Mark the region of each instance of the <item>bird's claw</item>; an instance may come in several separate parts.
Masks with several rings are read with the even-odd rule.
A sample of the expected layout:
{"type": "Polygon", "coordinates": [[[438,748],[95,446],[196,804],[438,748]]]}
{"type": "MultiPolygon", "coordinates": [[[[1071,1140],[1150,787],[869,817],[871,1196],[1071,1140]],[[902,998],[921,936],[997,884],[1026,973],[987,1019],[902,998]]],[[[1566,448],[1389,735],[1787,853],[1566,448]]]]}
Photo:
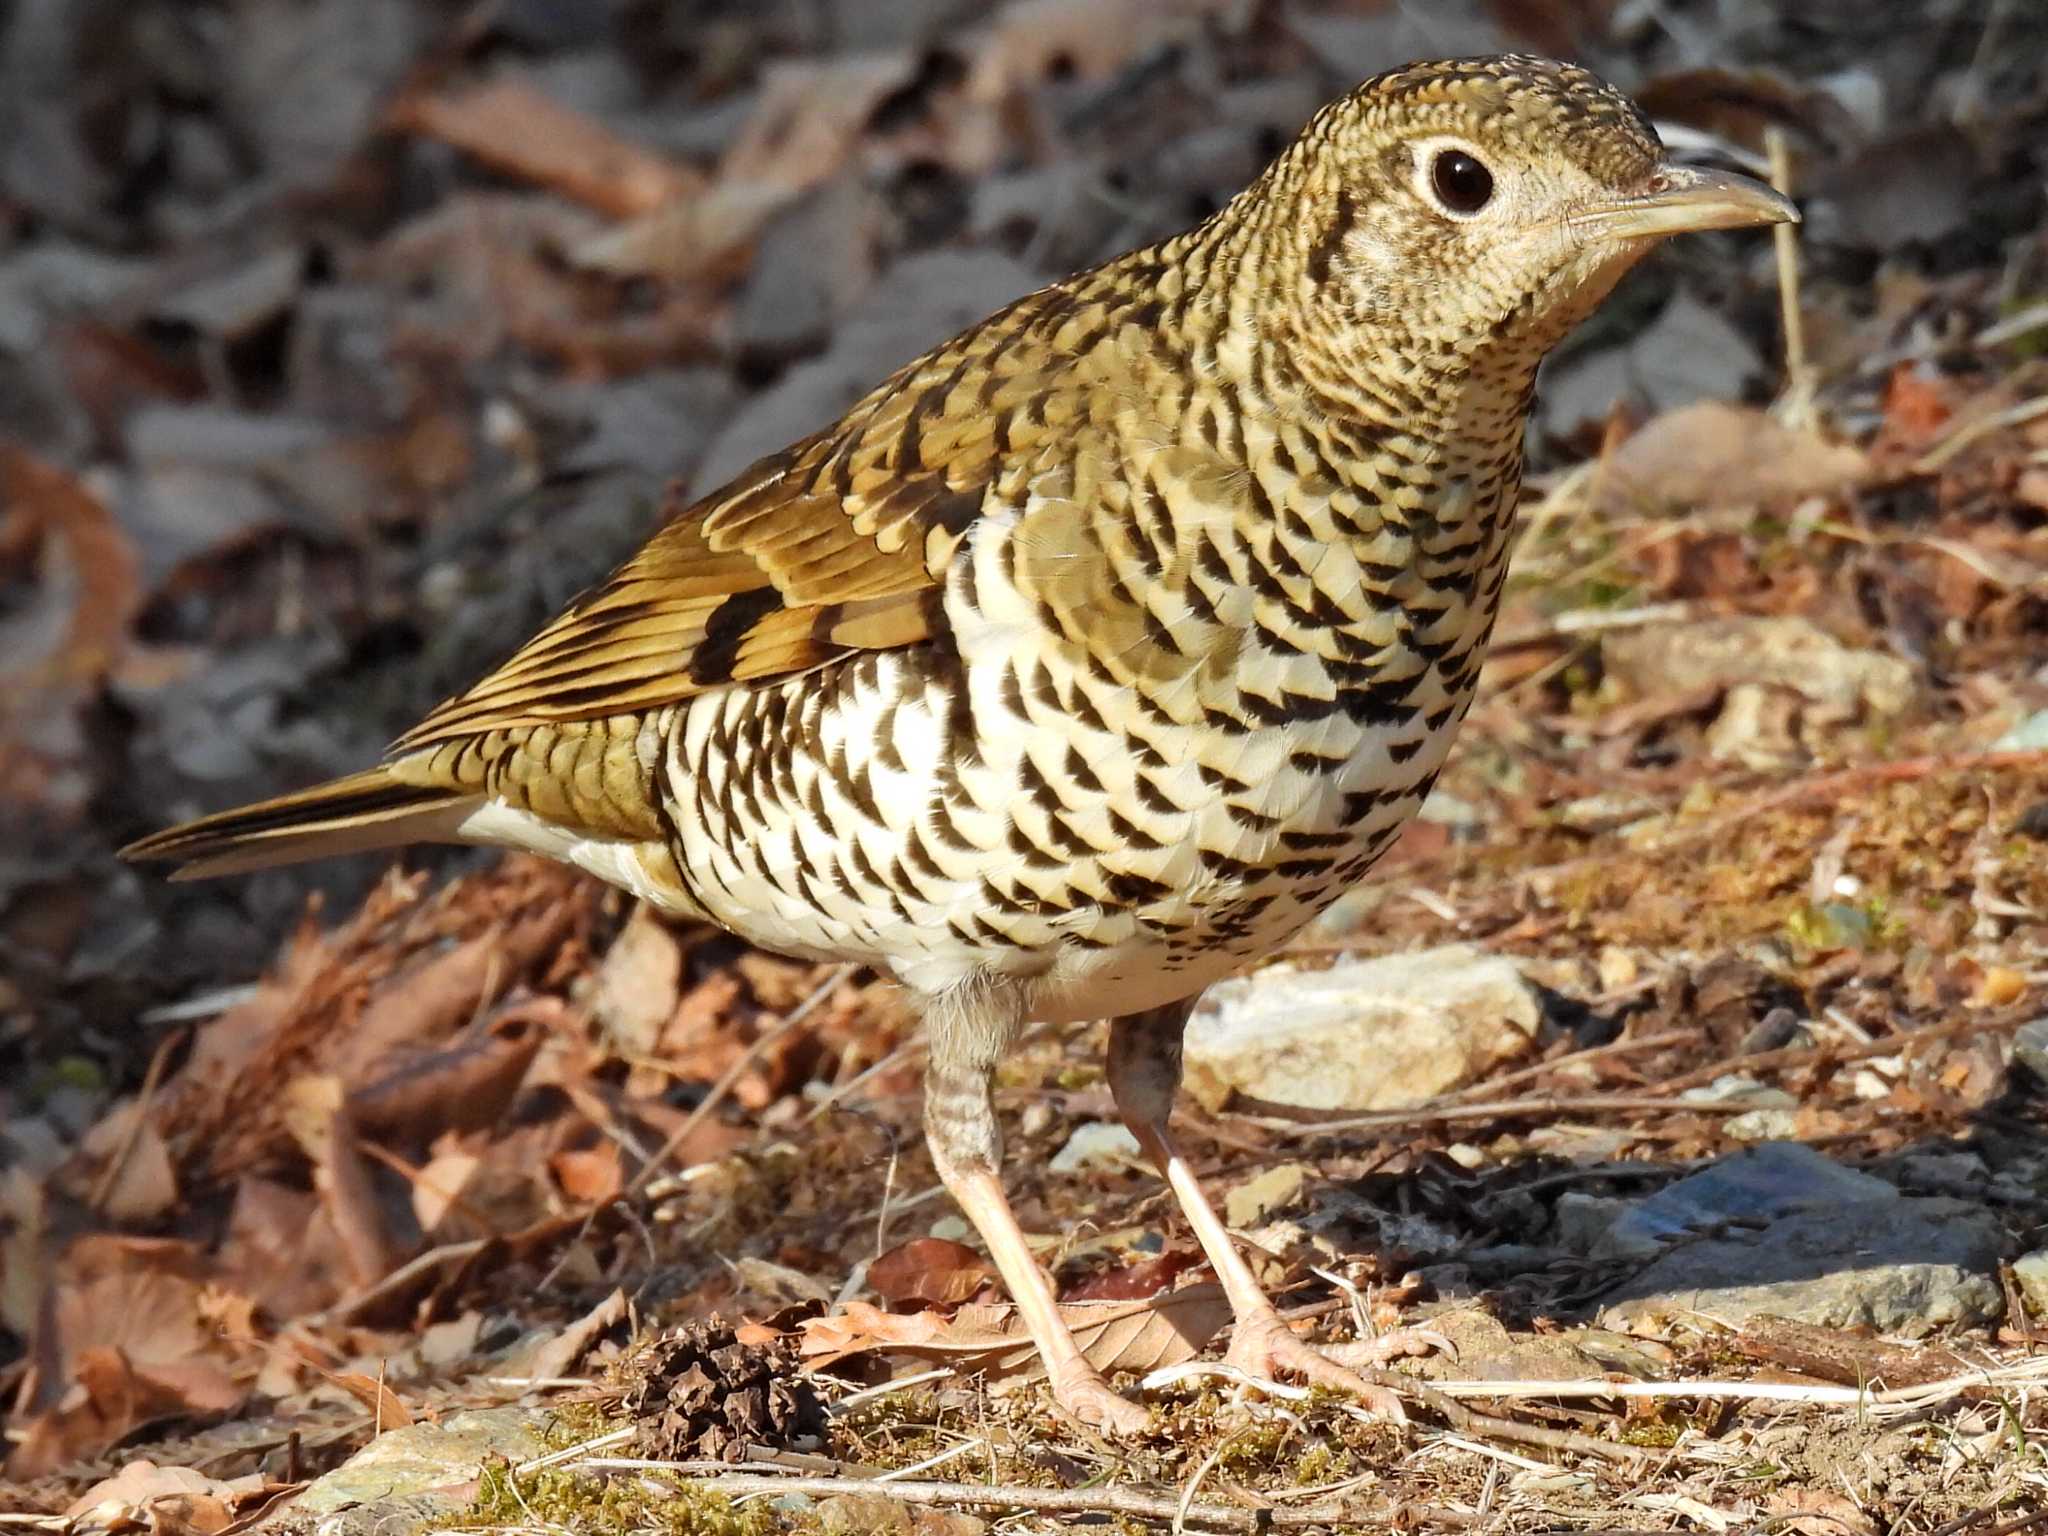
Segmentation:
{"type": "MultiPolygon", "coordinates": [[[[1225,1362],[1250,1376],[1267,1379],[1290,1376],[1314,1386],[1323,1386],[1357,1399],[1369,1412],[1399,1424],[1408,1421],[1397,1392],[1368,1380],[1349,1365],[1300,1339],[1273,1313],[1267,1316],[1239,1319],[1225,1362]]],[[[1399,1330],[1367,1342],[1369,1358],[1359,1363],[1377,1366],[1392,1358],[1428,1352],[1431,1348],[1450,1348],[1450,1341],[1428,1330],[1399,1330]]],[[[1357,1353],[1357,1345],[1344,1352],[1357,1353]]]]}
{"type": "Polygon", "coordinates": [[[1380,1367],[1402,1358],[1417,1358],[1435,1353],[1456,1360],[1458,1353],[1455,1343],[1441,1332],[1426,1328],[1390,1330],[1372,1337],[1328,1347],[1326,1354],[1343,1365],[1357,1367],[1380,1367]]]}
{"type": "Polygon", "coordinates": [[[1112,1435],[1131,1436],[1143,1434],[1150,1427],[1151,1415],[1146,1408],[1118,1394],[1085,1362],[1075,1362],[1076,1369],[1052,1372],[1052,1384],[1055,1400],[1068,1412],[1084,1423],[1112,1435]]]}

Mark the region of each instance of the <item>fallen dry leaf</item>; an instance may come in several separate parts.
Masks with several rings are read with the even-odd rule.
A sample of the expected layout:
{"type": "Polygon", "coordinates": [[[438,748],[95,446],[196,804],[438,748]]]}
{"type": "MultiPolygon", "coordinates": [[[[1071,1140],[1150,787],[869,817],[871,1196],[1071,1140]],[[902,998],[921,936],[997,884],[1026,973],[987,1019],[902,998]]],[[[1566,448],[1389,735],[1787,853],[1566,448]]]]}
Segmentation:
{"type": "Polygon", "coordinates": [[[347,1109],[342,1081],[338,1076],[309,1074],[293,1079],[284,1092],[283,1118],[313,1167],[313,1181],[334,1231],[340,1236],[356,1286],[368,1288],[395,1267],[398,1257],[394,1241],[387,1228],[359,1139],[347,1109]]]}
{"type": "Polygon", "coordinates": [[[424,1232],[434,1236],[451,1210],[459,1205],[466,1187],[478,1169],[481,1159],[473,1153],[457,1150],[440,1152],[416,1173],[411,1184],[411,1196],[415,1218],[424,1232]]]}
{"type": "Polygon", "coordinates": [[[265,1492],[266,1485],[260,1476],[223,1482],[188,1467],[166,1467],[145,1458],[127,1462],[116,1475],[95,1484],[63,1511],[69,1520],[65,1536],[98,1536],[102,1533],[142,1531],[152,1536],[214,1536],[232,1523],[238,1506],[265,1492]]]}
{"type": "Polygon", "coordinates": [[[563,1151],[555,1154],[549,1163],[557,1182],[565,1194],[579,1203],[593,1206],[605,1204],[617,1197],[623,1185],[623,1176],[617,1144],[607,1142],[593,1149],[563,1151]]]}
{"type": "Polygon", "coordinates": [[[357,1372],[322,1372],[328,1380],[354,1398],[374,1416],[377,1433],[409,1426],[415,1422],[413,1414],[384,1380],[357,1372]]]}
{"type": "Polygon", "coordinates": [[[502,1374],[543,1380],[567,1376],[603,1333],[628,1319],[631,1311],[624,1290],[615,1289],[588,1313],[551,1339],[540,1341],[506,1362],[502,1374]]]}
{"type": "Polygon", "coordinates": [[[589,1008],[613,1049],[627,1057],[644,1057],[655,1051],[664,1029],[676,1009],[683,964],[681,948],[674,934],[649,905],[642,903],[615,939],[599,967],[589,1008]]]}
{"type": "Polygon", "coordinates": [[[486,1131],[496,1126],[519,1090],[545,1039],[540,1020],[529,1009],[499,1015],[486,1030],[473,1032],[445,1049],[401,1054],[390,1073],[350,1092],[347,1104],[353,1121],[365,1136],[402,1138],[416,1143],[430,1141],[449,1131],[486,1131]]]}
{"type": "Polygon", "coordinates": [[[175,1207],[179,1196],[176,1174],[168,1146],[140,1100],[129,1099],[115,1106],[89,1131],[81,1146],[81,1162],[91,1169],[92,1187],[100,1213],[114,1223],[128,1225],[150,1222],[175,1207]]]}
{"type": "Polygon", "coordinates": [[[1146,1300],[1169,1288],[1183,1272],[1204,1262],[1202,1254],[1195,1250],[1173,1250],[1153,1259],[1126,1265],[1091,1277],[1067,1291],[1063,1300],[1074,1303],[1146,1300]]]}
{"type": "Polygon", "coordinates": [[[1711,401],[1678,408],[1654,419],[1623,442],[1608,461],[1601,481],[1606,500],[1618,505],[1727,508],[1837,494],[1861,482],[1869,474],[1870,464],[1861,450],[1783,426],[1762,410],[1711,401]]]}
{"type": "Polygon", "coordinates": [[[1796,1536],[1876,1536],[1879,1527],[1864,1511],[1843,1495],[1824,1488],[1789,1486],[1772,1489],[1766,1497],[1764,1509],[1774,1530],[1792,1533],[1796,1536]]]}
{"type": "Polygon", "coordinates": [[[547,186],[609,216],[630,217],[698,195],[704,179],[691,169],[617,136],[603,125],[567,107],[515,75],[452,91],[401,96],[391,109],[389,121],[398,131],[434,138],[468,154],[508,176],[547,186]]]}
{"type": "MultiPolygon", "coordinates": [[[[854,1355],[876,1352],[954,1363],[996,1377],[1037,1375],[1044,1367],[1013,1304],[969,1305],[949,1317],[930,1311],[898,1316],[861,1302],[849,1302],[832,1315],[799,1321],[800,1351],[809,1369],[823,1369],[854,1355]]],[[[1060,1310],[1083,1354],[1098,1370],[1147,1372],[1194,1358],[1230,1318],[1230,1309],[1219,1285],[1195,1285],[1146,1302],[1062,1304],[1060,1310]]]]}
{"type": "Polygon", "coordinates": [[[479,1012],[505,983],[508,968],[498,932],[485,932],[449,950],[400,969],[383,978],[345,1041],[335,1043],[327,1055],[327,1068],[342,1078],[351,1090],[370,1083],[390,1070],[394,1053],[404,1047],[440,1044],[479,1012]]]}
{"type": "Polygon", "coordinates": [[[47,563],[40,606],[50,611],[10,616],[1,628],[0,698],[10,707],[28,705],[47,688],[84,685],[104,675],[128,644],[130,624],[140,604],[139,563],[133,545],[107,507],[67,473],[10,443],[0,448],[0,540],[41,545],[47,563]]]}
{"type": "Polygon", "coordinates": [[[868,1268],[867,1282],[890,1303],[920,1302],[928,1306],[949,1306],[964,1302],[993,1280],[993,1270],[979,1254],[962,1244],[926,1236],[902,1243],[874,1260],[868,1268]]]}
{"type": "Polygon", "coordinates": [[[1200,31],[1206,18],[1227,9],[1233,0],[1016,0],[1004,6],[975,49],[970,86],[977,98],[990,99],[1035,86],[1054,73],[1068,73],[1091,80],[1108,77],[1142,54],[1170,46],[1200,31]]]}
{"type": "Polygon", "coordinates": [[[180,1244],[88,1237],[73,1244],[60,1271],[33,1353],[48,1366],[41,1413],[24,1415],[4,1472],[12,1479],[32,1479],[80,1456],[93,1455],[144,1425],[165,1417],[226,1413],[244,1399],[243,1365],[205,1316],[204,1287],[178,1270],[190,1267],[191,1252],[180,1244]]]}
{"type": "Polygon", "coordinates": [[[914,79],[918,61],[907,52],[859,55],[829,61],[783,60],[766,69],[756,105],[721,159],[718,178],[722,184],[774,189],[788,198],[819,184],[836,172],[859,142],[862,129],[882,99],[914,79]]]}
{"type": "Polygon", "coordinates": [[[1913,362],[1902,362],[1891,371],[1886,382],[1883,404],[1886,431],[1904,447],[1915,449],[1926,446],[1954,415],[1954,394],[1950,386],[1929,368],[1913,362]]]}

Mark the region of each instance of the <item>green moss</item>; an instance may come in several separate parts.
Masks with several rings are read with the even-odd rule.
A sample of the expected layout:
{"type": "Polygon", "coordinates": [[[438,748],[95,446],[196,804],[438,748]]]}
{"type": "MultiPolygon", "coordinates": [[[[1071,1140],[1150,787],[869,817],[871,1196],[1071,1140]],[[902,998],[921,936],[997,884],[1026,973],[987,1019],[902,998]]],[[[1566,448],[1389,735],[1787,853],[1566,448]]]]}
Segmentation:
{"type": "Polygon", "coordinates": [[[1808,952],[1849,949],[1867,952],[1900,948],[1907,938],[1907,929],[1884,896],[1878,895],[1861,902],[1833,901],[1818,904],[1808,903],[1795,907],[1785,920],[1785,934],[1795,946],[1808,952]]]}
{"type": "Polygon", "coordinates": [[[1296,1486],[1304,1487],[1335,1481],[1351,1475],[1355,1463],[1348,1451],[1341,1451],[1325,1438],[1313,1442],[1303,1448],[1293,1461],[1296,1486]]]}
{"type": "Polygon", "coordinates": [[[1682,1436],[1683,1426],[1677,1423],[1658,1420],[1645,1420],[1629,1425],[1621,1431],[1620,1438],[1623,1443],[1641,1448],[1666,1449],[1674,1447],[1682,1436]]]}
{"type": "Polygon", "coordinates": [[[1271,1476],[1278,1470],[1292,1436],[1292,1426],[1278,1418],[1242,1426],[1231,1436],[1219,1455],[1218,1464],[1224,1471],[1240,1478],[1262,1478],[1271,1476]]]}
{"type": "Polygon", "coordinates": [[[627,1532],[645,1532],[655,1536],[769,1536],[780,1528],[775,1512],[762,1502],[739,1506],[705,1486],[655,1473],[606,1478],[565,1468],[548,1469],[515,1480],[509,1466],[501,1462],[485,1467],[470,1511],[446,1524],[446,1528],[481,1531],[541,1525],[570,1533],[612,1536],[627,1532]]]}
{"type": "Polygon", "coordinates": [[[610,1416],[599,1402],[567,1400],[552,1405],[549,1425],[543,1437],[550,1451],[565,1450],[588,1442],[627,1426],[627,1419],[610,1416]]]}

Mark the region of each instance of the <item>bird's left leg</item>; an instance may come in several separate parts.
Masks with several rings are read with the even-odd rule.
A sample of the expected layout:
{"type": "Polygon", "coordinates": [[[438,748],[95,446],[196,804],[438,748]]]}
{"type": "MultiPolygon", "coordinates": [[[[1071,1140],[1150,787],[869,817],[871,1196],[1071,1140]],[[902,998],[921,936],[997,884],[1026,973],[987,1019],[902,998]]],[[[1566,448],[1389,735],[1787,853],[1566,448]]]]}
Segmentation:
{"type": "MultiPolygon", "coordinates": [[[[1259,1284],[1168,1133],[1169,1112],[1181,1077],[1182,1037],[1194,1000],[1111,1020],[1107,1065],[1108,1082],[1124,1122],[1170,1186],[1224,1289],[1236,1321],[1225,1362],[1264,1380],[1283,1373],[1358,1396],[1375,1410],[1397,1419],[1404,1417],[1396,1394],[1318,1352],[1288,1329],[1259,1284]]],[[[1419,1332],[1383,1334],[1374,1353],[1383,1361],[1439,1344],[1436,1335],[1419,1332]]]]}
{"type": "Polygon", "coordinates": [[[1006,1197],[1000,1178],[1001,1134],[991,1095],[993,1073],[1022,1020],[1017,998],[1000,981],[967,984],[927,1002],[925,1012],[929,1041],[925,1113],[927,1140],[939,1178],[982,1237],[1045,1364],[1057,1401],[1085,1422],[1124,1435],[1144,1432],[1150,1420],[1146,1408],[1115,1393],[1084,1355],[1059,1310],[1051,1279],[1034,1257],[1006,1197]]]}

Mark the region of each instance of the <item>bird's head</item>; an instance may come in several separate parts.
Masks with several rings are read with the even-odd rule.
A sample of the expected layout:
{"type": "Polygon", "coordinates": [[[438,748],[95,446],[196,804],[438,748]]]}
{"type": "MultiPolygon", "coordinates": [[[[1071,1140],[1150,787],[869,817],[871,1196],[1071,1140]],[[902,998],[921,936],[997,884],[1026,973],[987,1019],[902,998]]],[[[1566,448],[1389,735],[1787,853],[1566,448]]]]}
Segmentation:
{"type": "Polygon", "coordinates": [[[1413,339],[1418,353],[1470,360],[1491,351],[1532,363],[1590,311],[1651,246],[1669,234],[1797,221],[1790,201],[1749,177],[1673,164],[1646,116],[1627,97],[1582,68],[1534,56],[1503,55],[1415,64],[1374,78],[1321,112],[1274,171],[1290,195],[1270,200],[1280,236],[1295,252],[1295,290],[1308,326],[1334,339],[1345,330],[1413,339]]]}

